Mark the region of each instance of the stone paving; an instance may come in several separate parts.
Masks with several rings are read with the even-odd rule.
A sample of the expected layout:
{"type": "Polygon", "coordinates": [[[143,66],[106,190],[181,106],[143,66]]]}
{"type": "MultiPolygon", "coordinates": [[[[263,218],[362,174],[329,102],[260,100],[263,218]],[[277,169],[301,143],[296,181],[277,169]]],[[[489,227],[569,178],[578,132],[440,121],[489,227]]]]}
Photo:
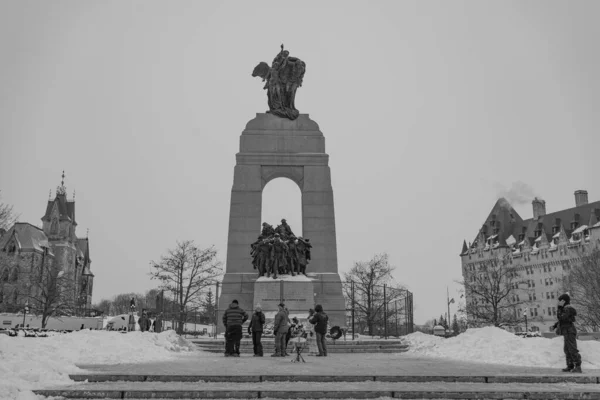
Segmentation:
{"type": "MultiPolygon", "coordinates": [[[[523,375],[532,376],[565,375],[560,370],[564,366],[558,365],[553,368],[517,367],[493,364],[464,362],[452,360],[437,359],[413,356],[406,353],[398,354],[337,354],[324,357],[304,356],[306,363],[291,363],[293,357],[277,358],[268,356],[262,357],[254,357],[242,354],[239,358],[226,358],[221,354],[195,352],[179,355],[176,360],[137,364],[101,365],[77,365],[89,373],[122,375],[127,374],[150,375],[283,375],[288,374],[305,375],[403,375],[438,376],[442,375],[465,376],[523,375]]],[[[600,376],[600,370],[584,370],[584,375],[600,376]]]]}

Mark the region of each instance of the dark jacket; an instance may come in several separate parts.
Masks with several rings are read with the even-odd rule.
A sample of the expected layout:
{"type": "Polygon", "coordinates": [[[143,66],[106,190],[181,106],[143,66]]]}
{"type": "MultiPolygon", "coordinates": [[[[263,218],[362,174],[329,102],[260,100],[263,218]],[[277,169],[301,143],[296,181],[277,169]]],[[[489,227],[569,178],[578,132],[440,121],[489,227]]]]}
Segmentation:
{"type": "Polygon", "coordinates": [[[565,304],[563,308],[559,307],[557,311],[558,322],[560,327],[567,327],[574,326],[575,318],[577,314],[576,310],[569,304],[565,304]]]}
{"type": "Polygon", "coordinates": [[[146,316],[142,315],[138,320],[138,322],[141,331],[149,331],[151,324],[150,319],[146,316]]]}
{"type": "Polygon", "coordinates": [[[265,314],[262,312],[255,312],[252,316],[250,324],[248,329],[252,332],[262,332],[263,330],[263,324],[264,326],[266,320],[265,318],[265,314]]]}
{"type": "Polygon", "coordinates": [[[315,332],[322,334],[327,334],[328,317],[326,313],[324,312],[319,312],[315,314],[309,319],[309,322],[315,326],[314,328],[315,332]]]}
{"type": "Polygon", "coordinates": [[[273,332],[276,333],[287,333],[287,332],[289,328],[288,319],[288,314],[284,311],[286,310],[280,310],[276,315],[274,321],[274,325],[273,332]]]}
{"type": "Polygon", "coordinates": [[[223,323],[226,327],[236,325],[242,325],[248,318],[248,314],[236,304],[232,303],[229,307],[224,313],[222,319],[223,323]]]}

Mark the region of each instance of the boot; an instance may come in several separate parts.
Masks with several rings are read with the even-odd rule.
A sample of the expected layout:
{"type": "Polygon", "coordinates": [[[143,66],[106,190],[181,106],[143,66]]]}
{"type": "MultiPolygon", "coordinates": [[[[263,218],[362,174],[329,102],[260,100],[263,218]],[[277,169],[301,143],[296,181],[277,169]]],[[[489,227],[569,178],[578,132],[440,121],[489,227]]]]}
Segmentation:
{"type": "Polygon", "coordinates": [[[582,373],[582,370],[580,365],[578,365],[570,372],[575,373],[582,373]]]}
{"type": "Polygon", "coordinates": [[[574,366],[572,365],[568,365],[568,366],[560,371],[565,372],[571,372],[574,368],[574,366]]]}
{"type": "Polygon", "coordinates": [[[279,357],[282,355],[278,353],[275,353],[270,356],[272,357],[279,357]]]}

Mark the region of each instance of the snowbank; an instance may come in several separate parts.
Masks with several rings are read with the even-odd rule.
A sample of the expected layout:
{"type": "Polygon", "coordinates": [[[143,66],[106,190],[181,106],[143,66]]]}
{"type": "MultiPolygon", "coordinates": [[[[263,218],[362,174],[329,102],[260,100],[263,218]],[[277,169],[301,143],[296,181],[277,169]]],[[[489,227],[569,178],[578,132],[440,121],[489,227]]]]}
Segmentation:
{"type": "Polygon", "coordinates": [[[0,333],[0,395],[0,399],[14,399],[23,400],[37,398],[30,390],[57,384],[73,384],[68,378],[68,374],[84,372],[74,364],[95,364],[136,363],[171,359],[179,353],[195,350],[195,346],[190,342],[181,338],[173,330],[158,334],[145,332],[122,333],[118,332],[81,330],[77,332],[57,335],[46,338],[9,337],[0,333]]]}
{"type": "MultiPolygon", "coordinates": [[[[523,338],[501,329],[492,327],[486,327],[477,329],[470,329],[458,336],[447,339],[419,332],[413,333],[404,337],[409,347],[409,352],[418,355],[465,361],[533,367],[562,367],[565,363],[565,358],[563,350],[563,337],[557,337],[552,339],[542,338],[523,338]]],[[[592,341],[578,341],[578,348],[582,357],[582,368],[600,369],[600,342],[592,341]]]]}

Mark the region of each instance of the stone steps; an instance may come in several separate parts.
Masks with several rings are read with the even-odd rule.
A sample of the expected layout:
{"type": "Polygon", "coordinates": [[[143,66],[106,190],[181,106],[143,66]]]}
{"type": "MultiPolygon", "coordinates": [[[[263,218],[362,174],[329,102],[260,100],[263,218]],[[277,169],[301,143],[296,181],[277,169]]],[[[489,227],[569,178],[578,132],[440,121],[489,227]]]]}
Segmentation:
{"type": "MultiPolygon", "coordinates": [[[[374,341],[364,342],[339,341],[335,342],[327,342],[328,353],[401,353],[408,351],[408,346],[399,341],[390,342],[374,341]]],[[[193,341],[199,348],[205,351],[215,353],[223,353],[225,346],[224,341],[193,341]]],[[[262,342],[264,355],[274,353],[275,347],[273,340],[268,339],[262,342]]],[[[251,341],[241,341],[240,353],[247,354],[252,354],[254,349],[251,341]]],[[[293,344],[290,343],[287,348],[290,355],[293,350],[293,344]]]]}
{"type": "Polygon", "coordinates": [[[84,399],[117,398],[139,399],[152,398],[211,398],[215,399],[244,398],[300,399],[308,398],[329,399],[335,398],[357,399],[387,397],[392,398],[415,399],[569,399],[585,399],[600,400],[600,385],[597,377],[564,375],[556,377],[561,383],[549,382],[547,376],[527,377],[521,376],[497,377],[501,383],[490,381],[490,377],[439,376],[397,377],[371,376],[335,377],[304,376],[304,381],[292,381],[299,376],[233,376],[170,376],[179,381],[166,380],[165,376],[144,376],[144,381],[126,380],[132,377],[106,375],[107,379],[101,382],[89,383],[98,375],[87,377],[88,383],[65,386],[33,391],[38,395],[84,399]],[[572,378],[588,378],[587,383],[575,383],[572,378]],[[536,381],[524,383],[523,378],[536,381]],[[274,378],[279,380],[260,380],[274,378]]]}

